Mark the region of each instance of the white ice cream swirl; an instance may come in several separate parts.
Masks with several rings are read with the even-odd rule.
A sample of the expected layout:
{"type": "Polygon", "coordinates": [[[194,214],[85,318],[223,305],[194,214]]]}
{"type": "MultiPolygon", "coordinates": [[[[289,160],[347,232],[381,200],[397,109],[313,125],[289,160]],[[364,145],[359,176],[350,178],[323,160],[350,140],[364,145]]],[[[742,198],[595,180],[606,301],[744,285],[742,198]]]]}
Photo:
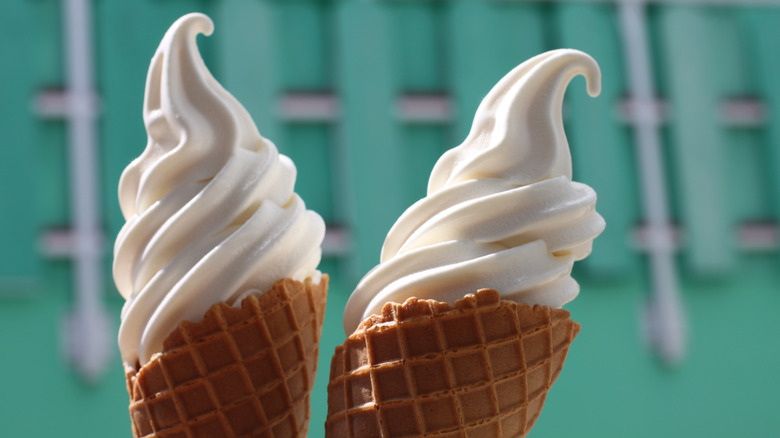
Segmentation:
{"type": "Polygon", "coordinates": [[[203,14],[189,14],[176,21],[167,32],[151,62],[147,80],[143,114],[148,136],[146,150],[124,170],[119,183],[119,202],[126,221],[115,242],[113,271],[116,285],[125,299],[119,336],[120,349],[125,362],[145,364],[153,354],[161,350],[164,338],[183,320],[198,320],[212,304],[225,301],[236,304],[249,293],[267,291],[276,280],[289,277],[299,280],[311,277],[318,281],[324,225],[319,215],[306,209],[303,200],[293,191],[297,170],[289,158],[280,154],[272,143],[260,135],[250,116],[237,100],[219,85],[207,69],[198,51],[196,38],[199,33],[211,35],[213,22],[203,14]]]}
{"type": "Polygon", "coordinates": [[[605,227],[604,219],[595,211],[596,193],[588,186],[572,181],[571,158],[561,116],[564,93],[571,79],[580,74],[585,75],[589,94],[594,97],[600,93],[600,69],[588,54],[566,48],[541,54],[516,67],[497,83],[478,108],[470,133],[463,143],[444,154],[437,162],[430,177],[427,196],[410,207],[398,220],[388,234],[382,250],[381,263],[364,277],[349,299],[344,316],[345,331],[348,335],[368,316],[379,313],[385,302],[402,302],[411,296],[451,303],[481,288],[495,288],[504,299],[560,307],[576,297],[580,287],[570,275],[574,261],[585,258],[591,251],[593,241],[605,227]]]}

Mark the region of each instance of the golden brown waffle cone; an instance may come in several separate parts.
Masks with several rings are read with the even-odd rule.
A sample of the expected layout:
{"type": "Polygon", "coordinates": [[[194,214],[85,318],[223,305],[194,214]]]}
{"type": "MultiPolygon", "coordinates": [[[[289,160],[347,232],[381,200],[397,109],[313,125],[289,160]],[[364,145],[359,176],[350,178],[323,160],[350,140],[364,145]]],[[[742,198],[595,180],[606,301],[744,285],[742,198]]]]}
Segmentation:
{"type": "Polygon", "coordinates": [[[402,436],[447,437],[524,437],[539,416],[548,391],[560,373],[569,347],[580,328],[565,310],[536,305],[532,306],[501,300],[495,290],[483,289],[456,302],[454,306],[431,300],[408,299],[404,304],[387,303],[381,316],[368,317],[333,355],[328,393],[328,417],[326,421],[326,437],[398,437],[402,436]]]}
{"type": "Polygon", "coordinates": [[[182,438],[211,437],[301,437],[306,435],[310,413],[309,397],[315,376],[329,278],[324,274],[318,285],[308,279],[303,283],[288,279],[279,280],[268,293],[246,297],[238,308],[222,303],[212,306],[199,322],[182,322],[165,340],[162,353],[155,356],[139,370],[126,366],[126,372],[134,437],[182,438]]]}

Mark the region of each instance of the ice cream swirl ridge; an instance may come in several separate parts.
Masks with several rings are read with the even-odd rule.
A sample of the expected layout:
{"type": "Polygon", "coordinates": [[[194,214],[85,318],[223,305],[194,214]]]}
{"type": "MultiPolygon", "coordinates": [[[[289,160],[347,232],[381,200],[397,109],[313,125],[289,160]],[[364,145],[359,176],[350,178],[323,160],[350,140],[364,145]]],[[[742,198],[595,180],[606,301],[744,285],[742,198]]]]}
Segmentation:
{"type": "Polygon", "coordinates": [[[481,288],[495,288],[506,300],[559,307],[577,297],[579,286],[570,274],[574,261],[583,259],[591,252],[592,242],[605,227],[604,219],[595,211],[596,194],[589,186],[572,181],[571,156],[562,121],[563,96],[570,81],[581,73],[586,79],[588,93],[593,97],[600,93],[600,70],[594,59],[579,50],[562,49],[541,54],[516,67],[495,85],[479,106],[470,133],[462,144],[448,151],[438,160],[431,174],[426,197],[411,206],[398,220],[388,234],[382,249],[381,262],[362,279],[348,301],[344,316],[345,332],[349,334],[368,316],[379,313],[385,302],[402,302],[411,296],[451,303],[481,288]]]}

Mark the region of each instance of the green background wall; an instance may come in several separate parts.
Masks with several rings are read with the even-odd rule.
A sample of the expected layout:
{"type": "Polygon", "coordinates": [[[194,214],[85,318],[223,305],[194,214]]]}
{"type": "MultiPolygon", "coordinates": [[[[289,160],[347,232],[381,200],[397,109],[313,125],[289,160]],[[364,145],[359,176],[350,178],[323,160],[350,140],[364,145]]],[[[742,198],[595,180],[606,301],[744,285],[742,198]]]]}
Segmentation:
{"type": "MultiPolygon", "coordinates": [[[[505,72],[526,59],[550,48],[571,47],[587,51],[600,61],[604,90],[598,99],[589,98],[579,77],[567,92],[566,125],[575,165],[575,178],[595,187],[608,228],[596,242],[593,256],[575,268],[583,292],[568,308],[583,327],[531,437],[691,437],[780,436],[777,393],[780,388],[780,346],[775,315],[780,306],[780,264],[776,235],[765,245],[743,246],[738,232],[746,224],[769,224],[776,234],[780,208],[780,47],[780,9],[765,8],[652,5],[649,10],[657,93],[666,104],[662,132],[674,222],[683,234],[677,258],[690,337],[687,355],[678,367],[666,367],[653,356],[643,339],[642,309],[651,287],[645,256],[632,237],[642,221],[638,174],[630,127],[618,109],[628,90],[615,5],[605,2],[408,1],[102,0],[94,2],[98,90],[101,97],[100,142],[102,224],[105,232],[106,304],[116,330],[122,301],[109,278],[111,244],[123,221],[115,198],[119,173],[147,142],[140,114],[148,62],[168,25],[185,12],[202,11],[215,18],[215,35],[199,40],[206,61],[216,76],[251,112],[261,131],[298,164],[298,192],[334,229],[343,232],[345,243],[331,248],[320,268],[333,276],[309,436],[322,436],[326,405],[325,389],[331,351],[342,341],[341,312],[354,283],[377,262],[383,237],[401,211],[424,194],[428,173],[439,154],[463,140],[480,99],[505,72]],[[403,96],[449,103],[432,117],[415,117],[402,110],[403,96]],[[764,112],[745,121],[722,115],[724,101],[757,101],[764,112]],[[307,97],[334,109],[305,114],[283,109],[289,97],[307,97]]],[[[64,359],[60,331],[73,300],[71,262],[46,255],[39,242],[48,231],[69,228],[65,123],[36,115],[32,101],[43,91],[63,87],[61,4],[58,0],[20,0],[0,2],[0,230],[0,400],[0,436],[130,436],[124,380],[117,350],[108,373],[95,384],[85,384],[64,359]]]]}

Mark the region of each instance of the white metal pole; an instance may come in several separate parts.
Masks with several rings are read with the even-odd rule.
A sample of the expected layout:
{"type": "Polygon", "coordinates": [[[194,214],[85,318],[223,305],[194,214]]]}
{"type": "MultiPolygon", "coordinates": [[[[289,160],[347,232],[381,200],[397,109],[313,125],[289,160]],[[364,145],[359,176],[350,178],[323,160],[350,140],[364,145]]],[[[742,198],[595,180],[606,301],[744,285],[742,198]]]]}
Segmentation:
{"type": "Polygon", "coordinates": [[[97,149],[97,101],[94,84],[93,45],[91,0],[65,0],[63,7],[66,81],[70,189],[73,253],[75,269],[75,311],[68,319],[67,329],[69,355],[80,373],[89,381],[95,381],[105,369],[110,353],[107,342],[110,337],[108,320],[103,307],[102,292],[104,279],[101,265],[102,253],[102,233],[100,227],[99,191],[97,149]]]}
{"type": "Polygon", "coordinates": [[[653,283],[653,291],[646,309],[647,334],[652,346],[666,363],[674,364],[682,360],[686,347],[686,327],[679,289],[674,254],[673,232],[670,222],[664,166],[659,135],[659,116],[656,109],[653,85],[652,67],[646,23],[645,2],[641,0],[621,0],[618,4],[624,51],[634,114],[634,132],[642,196],[642,204],[647,227],[650,272],[653,283]]]}

